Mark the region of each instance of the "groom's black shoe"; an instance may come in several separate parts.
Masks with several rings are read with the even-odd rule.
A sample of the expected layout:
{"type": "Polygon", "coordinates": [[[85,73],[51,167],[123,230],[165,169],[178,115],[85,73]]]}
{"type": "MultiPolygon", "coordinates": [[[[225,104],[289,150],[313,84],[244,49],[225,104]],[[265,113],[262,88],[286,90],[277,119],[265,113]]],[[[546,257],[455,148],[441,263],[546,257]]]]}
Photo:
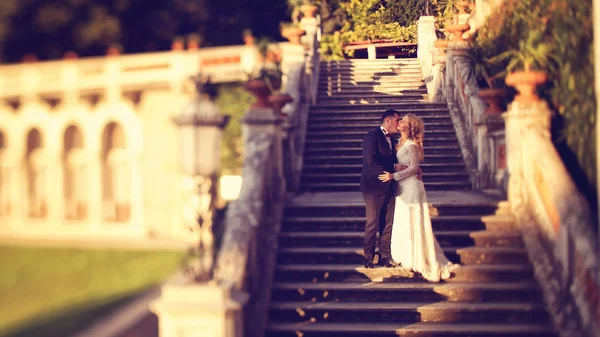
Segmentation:
{"type": "Polygon", "coordinates": [[[365,259],[364,262],[364,267],[367,268],[374,268],[374,263],[373,265],[372,259],[365,259]]]}
{"type": "Polygon", "coordinates": [[[395,268],[395,266],[391,261],[389,258],[385,258],[381,259],[380,265],[386,268],[395,268]]]}

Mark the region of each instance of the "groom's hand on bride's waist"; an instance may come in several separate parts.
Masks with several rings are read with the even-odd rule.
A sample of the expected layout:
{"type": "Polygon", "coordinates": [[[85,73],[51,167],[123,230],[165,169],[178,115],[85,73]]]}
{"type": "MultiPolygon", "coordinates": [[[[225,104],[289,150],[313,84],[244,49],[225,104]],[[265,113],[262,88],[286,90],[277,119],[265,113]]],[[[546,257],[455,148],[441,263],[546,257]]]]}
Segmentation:
{"type": "MultiPolygon", "coordinates": [[[[394,171],[397,172],[404,170],[407,168],[408,168],[408,166],[397,163],[395,164],[394,165],[394,171]]],[[[417,179],[421,180],[422,182],[422,170],[419,166],[417,172],[417,179]]]]}

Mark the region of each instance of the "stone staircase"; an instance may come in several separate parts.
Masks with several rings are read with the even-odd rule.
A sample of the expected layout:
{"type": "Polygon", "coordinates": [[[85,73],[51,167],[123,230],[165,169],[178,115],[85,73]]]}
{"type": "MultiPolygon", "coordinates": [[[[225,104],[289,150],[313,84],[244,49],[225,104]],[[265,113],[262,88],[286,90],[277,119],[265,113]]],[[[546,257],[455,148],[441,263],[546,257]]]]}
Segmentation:
{"type": "Polygon", "coordinates": [[[336,63],[322,63],[319,103],[311,111],[306,150],[303,187],[307,192],[297,196],[288,204],[280,237],[278,259],[269,311],[268,337],[383,336],[460,336],[481,337],[485,336],[538,337],[555,336],[519,232],[504,222],[492,221],[482,222],[482,216],[491,214],[499,207],[496,199],[467,190],[469,183],[454,131],[445,105],[427,103],[416,60],[346,61],[336,63]],[[433,230],[449,259],[463,265],[450,280],[442,283],[430,283],[408,270],[400,268],[362,268],[362,242],[365,219],[364,203],[358,188],[361,160],[361,140],[366,131],[378,125],[378,116],[387,108],[395,108],[403,113],[412,112],[424,118],[426,126],[426,162],[423,167],[424,179],[432,209],[433,230]]]}
{"type": "Polygon", "coordinates": [[[392,107],[404,114],[410,112],[422,118],[425,124],[425,162],[421,165],[427,190],[453,190],[470,188],[470,183],[454,128],[446,104],[428,103],[426,90],[422,81],[419,65],[416,59],[404,59],[400,60],[366,61],[350,61],[331,63],[322,63],[318,99],[318,103],[311,111],[309,118],[306,142],[305,161],[302,184],[302,191],[358,191],[362,161],[362,136],[380,124],[380,117],[384,110],[392,107]]]}

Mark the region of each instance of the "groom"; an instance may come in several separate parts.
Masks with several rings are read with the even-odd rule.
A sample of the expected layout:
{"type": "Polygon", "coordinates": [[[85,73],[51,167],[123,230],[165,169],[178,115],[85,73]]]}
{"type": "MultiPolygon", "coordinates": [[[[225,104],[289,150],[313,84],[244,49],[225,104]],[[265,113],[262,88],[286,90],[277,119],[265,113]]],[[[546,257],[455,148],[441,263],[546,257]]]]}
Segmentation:
{"type": "Polygon", "coordinates": [[[366,221],[363,247],[365,259],[363,264],[367,268],[374,268],[373,259],[376,247],[376,232],[380,233],[379,251],[380,255],[380,265],[389,268],[393,268],[390,246],[395,203],[395,190],[396,184],[394,180],[383,182],[378,179],[378,175],[384,172],[395,172],[394,167],[397,162],[396,155],[396,136],[399,132],[398,125],[401,119],[400,113],[390,108],[383,113],[380,126],[368,132],[363,139],[363,162],[360,183],[360,190],[363,194],[366,207],[366,221]]]}

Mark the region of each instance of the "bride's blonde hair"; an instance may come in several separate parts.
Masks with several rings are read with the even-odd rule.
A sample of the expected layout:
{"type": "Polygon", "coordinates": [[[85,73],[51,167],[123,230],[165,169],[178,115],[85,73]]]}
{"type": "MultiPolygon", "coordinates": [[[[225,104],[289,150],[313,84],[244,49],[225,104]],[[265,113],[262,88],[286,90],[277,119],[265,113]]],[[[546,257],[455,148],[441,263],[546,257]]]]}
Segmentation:
{"type": "Polygon", "coordinates": [[[406,134],[407,132],[407,139],[402,139],[397,145],[397,150],[399,150],[406,140],[411,139],[416,143],[419,153],[419,160],[421,163],[424,159],[423,141],[424,133],[424,124],[422,120],[413,114],[409,114],[405,115],[407,123],[406,134]]]}

